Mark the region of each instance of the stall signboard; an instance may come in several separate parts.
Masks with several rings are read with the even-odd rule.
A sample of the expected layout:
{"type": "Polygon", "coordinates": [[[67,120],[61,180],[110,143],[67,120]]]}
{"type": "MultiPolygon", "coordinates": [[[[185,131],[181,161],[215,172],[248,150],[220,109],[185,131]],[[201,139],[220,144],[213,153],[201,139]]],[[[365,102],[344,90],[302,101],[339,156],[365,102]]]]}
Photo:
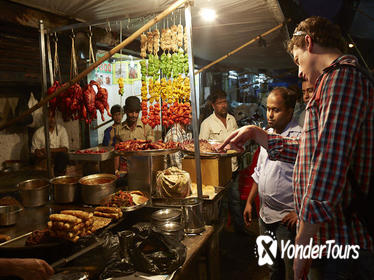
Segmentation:
{"type": "Polygon", "coordinates": [[[128,65],[128,77],[129,83],[133,83],[133,82],[141,79],[141,69],[140,62],[138,61],[130,61],[128,65]]]}
{"type": "Polygon", "coordinates": [[[108,61],[104,61],[103,63],[98,66],[95,70],[89,73],[87,77],[88,78],[88,82],[92,80],[94,80],[102,86],[108,85],[112,85],[112,72],[113,68],[112,64],[108,61]]]}

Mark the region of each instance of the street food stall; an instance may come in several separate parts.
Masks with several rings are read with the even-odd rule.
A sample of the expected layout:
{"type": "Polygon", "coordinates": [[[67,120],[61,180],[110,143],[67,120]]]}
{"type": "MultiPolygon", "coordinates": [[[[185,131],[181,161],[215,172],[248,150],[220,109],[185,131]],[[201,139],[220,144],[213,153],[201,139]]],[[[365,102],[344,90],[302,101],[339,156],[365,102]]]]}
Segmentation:
{"type": "MultiPolygon", "coordinates": [[[[217,244],[216,227],[205,225],[203,218],[203,191],[201,183],[200,154],[198,138],[194,137],[195,147],[193,152],[196,160],[193,193],[188,172],[165,166],[163,157],[183,149],[181,143],[143,142],[120,143],[114,148],[96,147],[69,152],[70,160],[101,162],[117,156],[126,156],[128,160],[128,187],[116,189],[117,176],[110,174],[100,173],[81,177],[64,176],[52,178],[49,132],[45,132],[49,180],[31,178],[18,184],[19,196],[3,198],[0,215],[2,224],[0,232],[3,241],[0,245],[0,257],[31,257],[46,259],[56,271],[82,271],[96,277],[124,276],[141,273],[173,275],[177,279],[191,274],[198,255],[210,254],[209,262],[217,258],[217,244]],[[94,257],[97,250],[108,251],[112,258],[104,254],[100,258],[94,257]],[[173,208],[177,217],[170,215],[173,208]],[[158,202],[153,204],[153,198],[158,202]]],[[[49,109],[61,111],[65,119],[78,119],[89,122],[97,117],[96,110],[104,114],[104,108],[108,113],[107,91],[93,80],[84,89],[78,84],[82,78],[133,40],[140,36],[141,45],[140,56],[149,60],[142,60],[142,121],[153,128],[161,124],[167,127],[175,123],[192,124],[194,135],[198,135],[196,99],[194,90],[193,59],[191,43],[191,20],[190,7],[186,0],[179,0],[172,5],[79,74],[75,72],[69,82],[63,83],[50,80],[52,86],[47,89],[47,62],[45,38],[55,31],[44,30],[43,22],[40,22],[42,70],[43,99],[23,115],[29,114],[43,105],[45,114],[49,103],[49,109]],[[153,32],[144,33],[176,9],[184,13],[185,26],[174,25],[159,32],[156,27],[153,32]],[[159,47],[164,53],[158,58],[159,47]]],[[[214,199],[224,188],[218,188],[205,195],[204,200],[214,199]]],[[[48,128],[48,120],[45,116],[44,126],[48,128]]],[[[210,275],[216,275],[212,266],[210,275]]]]}

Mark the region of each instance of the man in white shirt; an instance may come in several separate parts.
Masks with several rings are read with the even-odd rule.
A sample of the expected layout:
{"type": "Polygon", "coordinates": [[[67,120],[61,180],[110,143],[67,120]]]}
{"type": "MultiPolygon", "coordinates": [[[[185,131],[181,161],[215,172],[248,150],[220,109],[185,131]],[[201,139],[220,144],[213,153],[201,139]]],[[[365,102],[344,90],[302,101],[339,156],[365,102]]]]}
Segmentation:
{"type": "MultiPolygon", "coordinates": [[[[225,92],[218,89],[212,90],[211,100],[213,109],[213,113],[201,123],[199,139],[206,140],[213,140],[217,142],[223,143],[226,138],[234,131],[239,128],[233,115],[228,114],[228,104],[225,92]]],[[[238,166],[237,159],[233,157],[232,162],[233,181],[230,188],[229,199],[229,206],[231,217],[234,223],[235,229],[238,231],[244,231],[244,225],[240,200],[240,195],[238,185],[238,166]]]]}
{"type": "MultiPolygon", "coordinates": [[[[297,215],[295,210],[293,194],[292,179],[294,164],[270,160],[266,149],[261,148],[256,167],[252,175],[254,182],[250,193],[247,200],[246,207],[244,211],[244,221],[248,227],[252,221],[252,204],[258,192],[260,198],[259,221],[260,234],[262,235],[269,231],[273,233],[278,242],[279,249],[282,239],[285,243],[289,240],[293,245],[296,232],[295,227],[297,220],[297,215]]],[[[302,129],[295,120],[292,120],[295,105],[297,97],[295,92],[283,87],[273,88],[267,99],[267,118],[270,129],[267,131],[270,133],[276,133],[286,137],[291,137],[295,138],[301,135],[302,129]]],[[[286,256],[282,259],[279,252],[275,257],[270,267],[270,275],[269,279],[285,279],[289,280],[294,279],[293,274],[293,261],[286,256]]]]}
{"type": "MultiPolygon", "coordinates": [[[[68,161],[68,156],[67,154],[69,146],[69,141],[67,132],[65,128],[61,125],[57,124],[55,118],[54,114],[50,111],[49,116],[49,128],[50,148],[54,163],[54,170],[55,176],[60,176],[65,174],[68,161]]],[[[33,136],[32,141],[31,153],[35,156],[37,165],[45,166],[45,160],[47,156],[45,146],[45,141],[44,126],[43,126],[36,130],[33,136]]]]}

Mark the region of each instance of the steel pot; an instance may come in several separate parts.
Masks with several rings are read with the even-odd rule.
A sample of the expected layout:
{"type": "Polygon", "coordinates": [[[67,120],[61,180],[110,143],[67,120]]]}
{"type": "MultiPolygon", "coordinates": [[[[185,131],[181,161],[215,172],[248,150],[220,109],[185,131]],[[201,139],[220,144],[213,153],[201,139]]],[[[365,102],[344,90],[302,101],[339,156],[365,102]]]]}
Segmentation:
{"type": "Polygon", "coordinates": [[[78,185],[79,179],[78,177],[66,176],[60,176],[50,180],[50,183],[52,187],[54,201],[57,203],[71,203],[75,201],[76,196],[78,189],[78,185]]]}
{"type": "Polygon", "coordinates": [[[79,181],[81,198],[84,203],[96,205],[100,204],[103,199],[109,195],[115,192],[115,186],[117,178],[114,174],[94,174],[88,176],[82,177],[79,181]]]}
{"type": "Polygon", "coordinates": [[[164,235],[164,236],[171,237],[179,241],[183,240],[184,236],[184,232],[183,227],[180,223],[174,222],[166,222],[164,223],[160,223],[153,227],[153,231],[158,232],[164,235]]]}
{"type": "Polygon", "coordinates": [[[0,206],[0,226],[7,226],[12,225],[16,223],[18,213],[22,211],[23,210],[21,207],[14,205],[6,205],[4,206],[0,206]]]}
{"type": "Polygon", "coordinates": [[[45,179],[33,179],[27,180],[22,182],[17,185],[19,190],[22,203],[25,207],[36,207],[44,205],[48,203],[49,199],[49,180],[45,179]]]}
{"type": "Polygon", "coordinates": [[[163,224],[167,222],[178,222],[178,224],[181,220],[181,211],[177,209],[168,208],[166,209],[161,209],[156,211],[152,213],[151,217],[151,221],[152,225],[163,224]]]}
{"type": "Polygon", "coordinates": [[[18,160],[8,160],[4,161],[2,165],[3,165],[3,169],[11,169],[11,171],[18,171],[20,170],[22,166],[22,162],[18,160]]]}
{"type": "Polygon", "coordinates": [[[182,214],[184,225],[184,230],[186,233],[195,234],[203,232],[205,229],[205,225],[203,216],[202,203],[203,203],[201,199],[197,198],[187,198],[182,201],[182,214]]]}

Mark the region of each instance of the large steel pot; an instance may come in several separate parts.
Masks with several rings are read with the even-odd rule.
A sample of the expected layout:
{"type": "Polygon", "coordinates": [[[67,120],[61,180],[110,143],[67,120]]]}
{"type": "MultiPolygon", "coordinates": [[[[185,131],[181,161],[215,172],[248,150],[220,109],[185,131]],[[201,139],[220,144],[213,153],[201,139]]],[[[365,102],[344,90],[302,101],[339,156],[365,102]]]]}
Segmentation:
{"type": "Polygon", "coordinates": [[[96,205],[100,204],[103,199],[109,195],[115,192],[115,185],[117,178],[114,174],[94,174],[88,176],[82,177],[79,181],[81,198],[84,203],[96,205]]]}
{"type": "Polygon", "coordinates": [[[54,201],[57,203],[70,203],[74,202],[77,196],[79,177],[67,176],[60,176],[50,180],[50,183],[52,187],[54,201]]]}
{"type": "Polygon", "coordinates": [[[0,206],[0,226],[7,226],[12,225],[16,223],[18,213],[22,211],[23,209],[20,207],[16,205],[6,205],[4,206],[0,206]]]}
{"type": "Polygon", "coordinates": [[[19,190],[22,203],[25,207],[36,207],[44,205],[49,201],[49,180],[45,179],[30,179],[32,180],[27,180],[22,182],[18,184],[18,188],[19,190]]]}
{"type": "Polygon", "coordinates": [[[184,236],[184,232],[183,227],[180,223],[176,222],[163,222],[165,223],[160,223],[153,227],[153,231],[158,232],[165,236],[173,238],[179,241],[183,240],[184,236]]]}

